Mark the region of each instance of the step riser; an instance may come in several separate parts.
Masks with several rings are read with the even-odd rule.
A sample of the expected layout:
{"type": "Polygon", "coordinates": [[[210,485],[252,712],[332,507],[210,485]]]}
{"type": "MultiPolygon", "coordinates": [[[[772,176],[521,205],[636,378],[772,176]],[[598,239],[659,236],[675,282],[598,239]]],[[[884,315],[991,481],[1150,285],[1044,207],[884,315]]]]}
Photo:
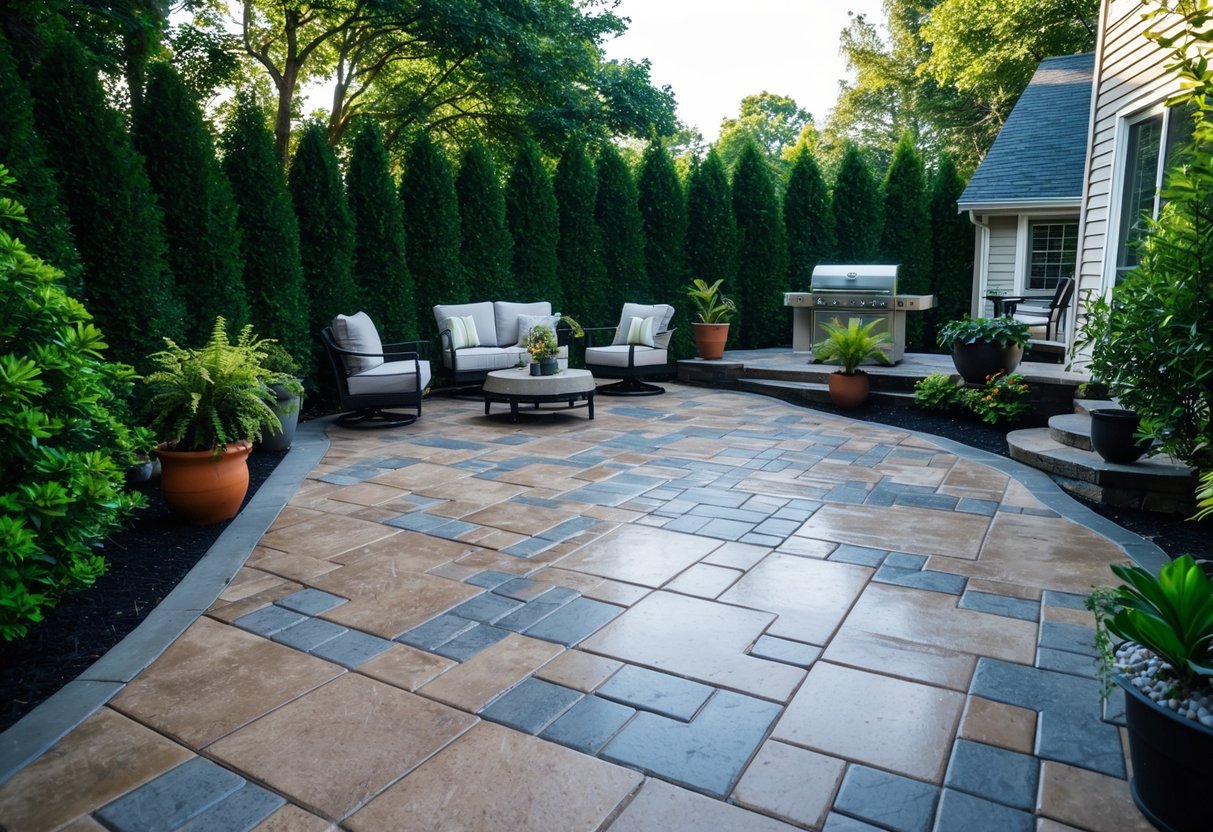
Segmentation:
{"type": "MultiPolygon", "coordinates": [[[[805,401],[820,403],[832,403],[826,382],[818,384],[806,382],[782,382],[775,380],[741,378],[736,385],[736,389],[768,395],[795,403],[805,401]]],[[[869,401],[878,402],[895,402],[912,407],[912,397],[908,394],[872,389],[869,394],[869,401]]]]}

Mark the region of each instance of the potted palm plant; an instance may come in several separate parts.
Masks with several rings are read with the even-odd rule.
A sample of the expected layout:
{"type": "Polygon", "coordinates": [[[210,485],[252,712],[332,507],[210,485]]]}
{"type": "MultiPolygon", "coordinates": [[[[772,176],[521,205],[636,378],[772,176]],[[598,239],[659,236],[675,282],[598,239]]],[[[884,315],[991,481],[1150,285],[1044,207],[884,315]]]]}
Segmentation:
{"type": "Polygon", "coordinates": [[[961,319],[945,323],[938,331],[937,338],[939,346],[950,349],[956,369],[966,382],[972,384],[984,384],[987,378],[1001,372],[1009,375],[1019,364],[1030,337],[1029,326],[1009,316],[994,318],[971,318],[967,316],[961,319]]]}
{"type": "Polygon", "coordinates": [[[1213,829],[1213,804],[1206,793],[1213,778],[1213,583],[1192,556],[1185,555],[1161,567],[1157,577],[1138,566],[1113,565],[1111,569],[1126,585],[1098,588],[1086,602],[1096,617],[1099,655],[1105,696],[1114,683],[1124,689],[1126,700],[1125,715],[1133,773],[1130,791],[1140,811],[1163,832],[1213,829]],[[1124,640],[1114,649],[1111,636],[1124,640]]]}
{"type": "Polygon", "coordinates": [[[694,337],[699,357],[706,360],[718,360],[722,358],[730,327],[729,320],[737,310],[734,301],[719,292],[724,279],[719,279],[709,286],[704,280],[696,278],[686,289],[687,295],[694,303],[700,322],[692,322],[694,337]]]}
{"type": "Polygon", "coordinates": [[[264,358],[261,366],[272,374],[267,381],[277,401],[272,407],[279,421],[279,429],[276,433],[271,431],[257,444],[256,449],[267,451],[288,451],[293,441],[304,394],[303,382],[298,378],[299,364],[286,349],[276,342],[268,341],[264,343],[264,358]]]}
{"type": "Polygon", "coordinates": [[[868,375],[858,368],[862,362],[873,359],[883,364],[891,363],[881,345],[891,342],[891,336],[887,331],[875,333],[874,329],[884,321],[879,319],[861,325],[859,318],[851,318],[845,327],[836,319],[824,324],[827,335],[826,339],[814,345],[815,361],[840,364],[842,368],[828,375],[828,386],[831,399],[835,405],[844,408],[857,408],[866,401],[870,388],[868,375]]]}
{"type": "Polygon", "coordinates": [[[253,440],[259,439],[264,431],[278,431],[280,423],[272,407],[278,401],[268,385],[276,376],[263,367],[265,341],[257,340],[250,325],[242,329],[235,343],[230,343],[224,318],[217,318],[208,343],[197,349],[183,348],[166,338],[166,349],[150,357],[158,369],[144,379],[151,393],[146,403],[151,428],[161,440],[156,450],[162,464],[162,487],[168,507],[193,524],[207,524],[229,519],[237,513],[248,487],[247,457],[253,440]]]}

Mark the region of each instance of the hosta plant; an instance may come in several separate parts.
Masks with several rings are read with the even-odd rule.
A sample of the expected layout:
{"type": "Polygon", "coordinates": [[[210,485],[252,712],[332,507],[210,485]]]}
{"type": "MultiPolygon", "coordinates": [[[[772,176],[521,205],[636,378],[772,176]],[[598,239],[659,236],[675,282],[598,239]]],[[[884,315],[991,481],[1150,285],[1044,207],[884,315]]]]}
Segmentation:
{"type": "Polygon", "coordinates": [[[1027,345],[1030,337],[1029,326],[1009,316],[994,318],[971,318],[966,316],[962,319],[947,322],[940,327],[937,333],[938,346],[949,348],[957,341],[965,344],[984,343],[993,343],[1001,347],[1016,346],[1023,347],[1027,345]]]}
{"type": "Polygon", "coordinates": [[[945,373],[933,373],[916,382],[914,386],[914,400],[917,405],[930,410],[948,410],[961,404],[964,396],[964,388],[956,383],[950,375],[945,373]]]}

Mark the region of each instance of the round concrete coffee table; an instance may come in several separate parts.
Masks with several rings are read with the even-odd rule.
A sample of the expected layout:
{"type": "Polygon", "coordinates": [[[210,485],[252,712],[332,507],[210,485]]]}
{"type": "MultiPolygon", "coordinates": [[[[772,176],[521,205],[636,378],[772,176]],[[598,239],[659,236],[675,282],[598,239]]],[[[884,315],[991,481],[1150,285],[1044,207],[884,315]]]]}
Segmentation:
{"type": "Polygon", "coordinates": [[[488,373],[482,388],[485,399],[485,416],[489,415],[491,402],[509,403],[512,422],[518,422],[519,403],[533,403],[537,409],[541,403],[567,402],[570,408],[583,399],[587,404],[589,420],[594,419],[594,408],[593,399],[596,388],[594,378],[590,371],[578,369],[566,369],[554,375],[546,376],[531,376],[528,367],[492,371],[488,373]]]}

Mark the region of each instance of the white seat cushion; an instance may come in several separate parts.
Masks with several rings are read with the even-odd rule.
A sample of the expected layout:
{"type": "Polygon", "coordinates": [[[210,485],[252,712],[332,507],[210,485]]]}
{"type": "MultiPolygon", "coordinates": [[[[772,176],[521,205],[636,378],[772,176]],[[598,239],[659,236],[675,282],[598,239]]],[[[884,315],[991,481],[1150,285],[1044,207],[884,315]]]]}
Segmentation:
{"type": "MultiPolygon", "coordinates": [[[[552,316],[551,303],[546,301],[540,302],[524,303],[497,301],[492,304],[495,324],[496,341],[495,345],[503,347],[516,345],[519,340],[519,323],[518,319],[520,315],[543,316],[552,316]]],[[[481,331],[481,344],[487,343],[487,334],[481,331]]]]}
{"type": "Polygon", "coordinates": [[[420,382],[417,377],[416,366],[412,360],[387,362],[349,377],[347,381],[350,393],[356,395],[423,391],[430,383],[431,377],[431,369],[428,361],[420,361],[420,382]]]}
{"type": "Polygon", "coordinates": [[[626,344],[631,318],[642,318],[657,317],[660,321],[654,328],[654,334],[662,333],[668,330],[674,313],[674,307],[665,304],[649,305],[625,303],[612,345],[626,344]]]}
{"type": "MultiPolygon", "coordinates": [[[[523,357],[529,362],[529,355],[525,349],[513,346],[505,348],[483,346],[457,350],[456,361],[459,372],[477,372],[501,369],[517,366],[523,357]]],[[[449,352],[443,351],[443,362],[447,370],[451,369],[449,352]]]]}
{"type": "MultiPolygon", "coordinates": [[[[601,347],[591,347],[586,349],[585,364],[590,365],[625,368],[629,366],[629,350],[632,348],[627,345],[613,345],[601,347]]],[[[660,365],[668,363],[668,350],[635,346],[635,353],[634,366],[647,366],[660,365]]]]}
{"type": "Polygon", "coordinates": [[[486,301],[477,303],[446,305],[436,305],[433,309],[436,324],[440,333],[443,329],[443,323],[447,318],[469,316],[473,318],[480,343],[486,346],[498,346],[494,341],[496,337],[496,328],[493,315],[493,302],[486,301]]]}
{"type": "Polygon", "coordinates": [[[361,311],[351,316],[339,314],[332,321],[331,330],[335,344],[341,348],[355,352],[376,354],[371,356],[361,356],[341,355],[344,364],[348,373],[358,373],[378,366],[384,363],[382,342],[373,322],[366,313],[361,311]]]}

